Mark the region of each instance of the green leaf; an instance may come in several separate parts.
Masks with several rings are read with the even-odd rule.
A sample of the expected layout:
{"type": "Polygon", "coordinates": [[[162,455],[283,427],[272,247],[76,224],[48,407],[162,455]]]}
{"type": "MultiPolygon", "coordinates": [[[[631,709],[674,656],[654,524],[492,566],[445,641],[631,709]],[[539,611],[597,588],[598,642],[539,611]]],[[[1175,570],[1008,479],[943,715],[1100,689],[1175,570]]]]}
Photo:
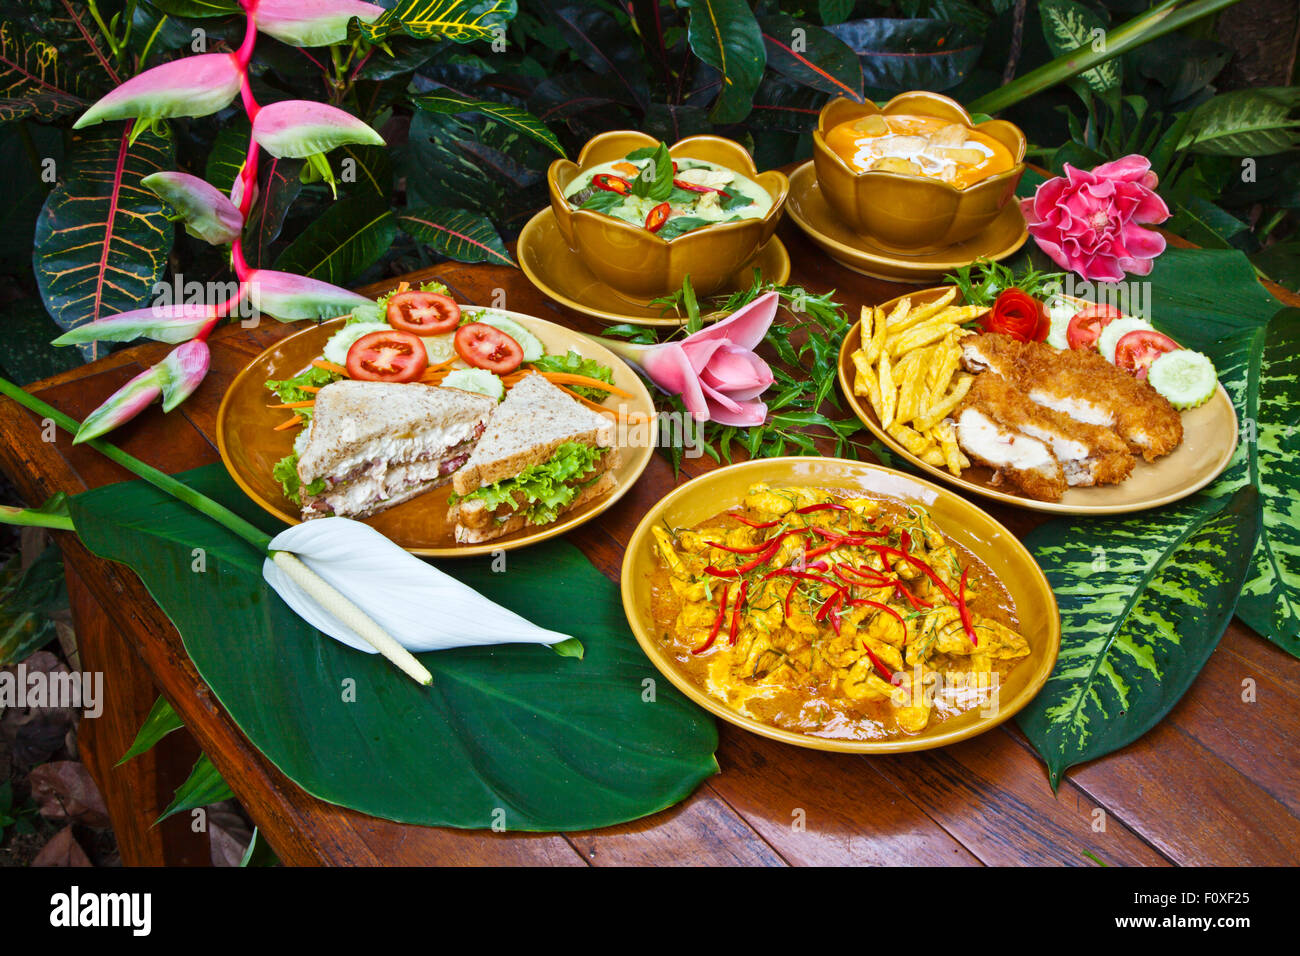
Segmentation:
{"type": "Polygon", "coordinates": [[[416,207],[398,215],[397,220],[401,229],[413,238],[428,245],[441,254],[461,262],[487,262],[511,266],[515,265],[490,220],[480,214],[468,210],[440,207],[416,207]]]}
{"type": "Polygon", "coordinates": [[[154,823],[155,826],[175,814],[227,800],[233,799],[234,795],[206,754],[201,754],[186,781],[176,790],[172,801],[154,823]]]}
{"type": "Polygon", "coordinates": [[[982,38],[968,27],[940,20],[879,18],[848,21],[829,28],[830,33],[840,38],[858,55],[867,88],[893,93],[917,89],[944,91],[957,86],[970,76],[982,49],[982,38]]]}
{"type": "Polygon", "coordinates": [[[562,157],[567,154],[553,133],[535,116],[523,109],[503,103],[466,97],[447,89],[441,89],[434,92],[411,98],[411,103],[419,109],[440,113],[455,114],[474,112],[488,117],[547,147],[562,157]]]}
{"type": "Polygon", "coordinates": [[[861,102],[863,98],[863,72],[856,53],[840,38],[825,30],[782,14],[761,17],[759,21],[766,49],[767,62],[773,70],[805,86],[861,102]]]}
{"type": "Polygon", "coordinates": [[[243,248],[246,261],[255,268],[268,268],[274,259],[270,253],[271,244],[279,237],[288,211],[300,193],[303,185],[300,175],[304,164],[303,160],[271,156],[267,154],[259,165],[258,176],[259,181],[258,194],[248,213],[244,228],[243,248]]]}
{"type": "Polygon", "coordinates": [[[41,648],[55,636],[55,628],[50,616],[55,611],[66,609],[68,605],[61,551],[56,545],[48,545],[25,571],[19,570],[15,556],[0,574],[0,666],[19,662],[41,648]]]}
{"type": "Polygon", "coordinates": [[[855,4],[855,0],[818,0],[818,9],[821,22],[825,25],[837,24],[847,19],[852,14],[855,4]]]}
{"type": "Polygon", "coordinates": [[[515,0],[402,0],[371,23],[359,23],[359,35],[373,44],[397,33],[402,33],[419,39],[448,40],[458,43],[488,41],[505,37],[504,29],[515,17],[517,8],[515,0]]]}
{"type": "Polygon", "coordinates": [[[304,275],[344,287],[381,258],[390,249],[397,232],[395,217],[387,205],[371,197],[350,197],[335,202],[318,218],[306,226],[302,232],[278,257],[275,264],[277,270],[304,275]]]}
{"type": "Polygon", "coordinates": [[[6,19],[0,21],[0,122],[7,123],[27,117],[46,122],[79,112],[86,107],[86,100],[78,94],[80,88],[75,71],[70,71],[63,62],[57,47],[41,37],[25,33],[21,25],[6,19]]]}
{"type": "Polygon", "coordinates": [[[248,846],[240,862],[239,867],[266,867],[278,865],[279,860],[267,841],[260,834],[260,829],[255,826],[248,846]]]}
{"type": "MultiPolygon", "coordinates": [[[[84,543],[98,555],[130,565],[177,627],[198,672],[245,736],[294,782],[321,799],[386,819],[430,825],[485,828],[501,822],[510,830],[583,830],[639,818],[683,799],[717,769],[712,753],[718,741],[713,720],[676,691],[649,663],[627,629],[617,585],[600,574],[573,546],[560,539],[509,554],[505,573],[493,572],[491,558],[442,562],[440,569],[544,627],[558,628],[581,640],[587,650],[583,661],[562,657],[545,647],[508,645],[421,654],[435,681],[428,689],[407,680],[377,655],[363,655],[319,634],[288,609],[261,578],[262,558],[242,539],[140,481],[98,488],[73,498],[72,511],[84,543]],[[193,571],[194,547],[206,550],[206,573],[193,571]]],[[[181,475],[187,484],[270,531],[278,525],[242,495],[219,464],[181,475]]]]}
{"type": "Polygon", "coordinates": [[[1233,613],[1258,531],[1258,495],[1247,485],[1223,503],[1200,496],[1173,506],[1114,519],[1058,519],[1036,527],[1025,540],[1052,585],[1061,609],[1062,639],[1057,664],[1043,690],[1018,717],[1018,723],[1046,762],[1053,790],[1067,768],[1125,747],[1155,725],[1183,695],[1217,645],[1233,613]]]}
{"type": "MultiPolygon", "coordinates": [[[[1091,48],[1098,37],[1104,41],[1107,26],[1097,13],[1075,0],[1041,0],[1039,6],[1044,36],[1054,56],[1067,55],[1081,48],[1091,48]]],[[[1101,93],[1119,87],[1122,79],[1121,60],[1115,57],[1078,75],[1092,92],[1101,93]]]]}
{"type": "Polygon", "coordinates": [[[1163,227],[1185,238],[1203,248],[1232,249],[1230,239],[1249,230],[1249,226],[1212,202],[1194,193],[1175,205],[1174,215],[1163,227]]]}
{"type": "Polygon", "coordinates": [[[150,304],[154,284],[162,277],[175,233],[164,202],[139,183],[143,177],[173,167],[171,143],[149,132],[138,136],[134,144],[128,142],[129,125],[112,123],[88,129],[75,136],[66,178],[47,198],[39,218],[34,241],[33,264],[42,299],[54,320],[63,330],[150,304]]]}
{"type": "Polygon", "coordinates": [[[176,17],[191,17],[202,18],[234,15],[242,13],[237,0],[149,0],[150,5],[169,15],[176,17]]]}
{"type": "Polygon", "coordinates": [[[228,195],[242,168],[246,155],[252,131],[245,117],[241,116],[222,126],[216,136],[206,162],[204,177],[209,183],[228,195]]]}
{"type": "Polygon", "coordinates": [[[1262,156],[1282,152],[1300,143],[1300,136],[1294,131],[1300,127],[1300,122],[1290,118],[1291,111],[1300,103],[1300,88],[1256,88],[1219,94],[1194,108],[1179,147],[1203,154],[1235,156],[1262,156]]]}
{"type": "Polygon", "coordinates": [[[183,727],[183,723],[166,699],[159,695],[130,747],[117,762],[114,766],[118,766],[151,749],[161,740],[169,734],[183,727]]]}
{"type": "Polygon", "coordinates": [[[711,115],[715,123],[735,123],[744,120],[751,111],[753,99],[766,67],[766,52],[762,32],[752,10],[746,0],[684,0],[690,11],[687,37],[691,50],[704,62],[721,74],[721,89],[714,103],[711,115]]]}

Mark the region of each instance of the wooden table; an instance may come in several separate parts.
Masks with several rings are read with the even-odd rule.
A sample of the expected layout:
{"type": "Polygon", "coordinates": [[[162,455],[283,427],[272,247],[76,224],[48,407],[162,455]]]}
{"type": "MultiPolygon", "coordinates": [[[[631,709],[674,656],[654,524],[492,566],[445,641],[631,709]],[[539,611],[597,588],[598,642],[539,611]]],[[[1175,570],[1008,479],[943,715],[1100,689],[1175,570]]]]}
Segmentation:
{"type": "MultiPolygon", "coordinates": [[[[107,704],[103,717],[81,722],[82,755],[105,795],[126,864],[206,863],[207,841],[183,815],[149,828],[203,748],[276,851],[288,864],[1069,864],[1295,864],[1300,849],[1300,663],[1234,620],[1194,686],[1161,725],[1124,750],[1072,771],[1054,796],[1039,758],[1013,723],[942,751],[870,758],[814,752],[773,742],[722,723],[718,760],[722,770],[677,807],[628,825],[569,835],[515,835],[398,825],[310,798],[275,769],[239,732],[196,673],[175,630],[130,570],[93,557],[72,535],[60,533],[84,669],[106,672],[107,704]],[[115,768],[159,692],[172,704],[190,732],[170,735],[151,753],[115,768]],[[1243,680],[1256,682],[1256,701],[1243,703],[1243,680]]],[[[212,371],[198,393],[169,416],[154,407],[112,436],[125,450],[170,473],[217,461],[215,422],[219,400],[237,372],[261,350],[296,328],[267,320],[255,329],[225,328],[212,339],[212,371]]],[[[42,442],[40,421],[10,401],[0,402],[0,465],[30,503],[133,477],[61,432],[54,443],[42,442]]],[[[600,326],[550,303],[516,269],[447,263],[417,275],[445,281],[460,301],[496,305],[593,331],[600,326]]],[[[568,535],[605,574],[616,581],[624,548],[640,516],[675,484],[668,462],[657,455],[634,489],[606,514],[568,535]]],[[[31,391],[79,419],[171,347],[146,343],[36,384],[31,391]]],[[[854,274],[827,259],[788,225],[781,231],[796,266],[791,280],[817,292],[834,288],[850,310],[898,295],[904,288],[854,274]]],[[[1022,536],[1042,518],[1031,512],[988,506],[997,518],[1022,536]]],[[[683,481],[715,466],[706,457],[685,462],[683,481]]],[[[1293,304],[1300,298],[1273,290],[1293,304]]]]}

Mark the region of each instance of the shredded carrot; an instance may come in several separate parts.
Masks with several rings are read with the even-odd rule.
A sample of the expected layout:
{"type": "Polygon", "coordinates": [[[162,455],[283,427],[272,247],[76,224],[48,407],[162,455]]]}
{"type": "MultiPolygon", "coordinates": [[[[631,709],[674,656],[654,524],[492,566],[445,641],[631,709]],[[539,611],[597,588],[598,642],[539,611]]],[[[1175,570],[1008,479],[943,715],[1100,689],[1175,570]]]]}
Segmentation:
{"type": "Polygon", "coordinates": [[[401,281],[398,285],[395,292],[399,293],[404,292],[410,289],[410,283],[406,281],[401,281]]]}
{"type": "Polygon", "coordinates": [[[284,430],[302,422],[304,420],[301,415],[294,415],[292,418],[274,427],[273,430],[277,431],[284,430]]]}
{"type": "Polygon", "coordinates": [[[628,413],[619,409],[607,407],[577,394],[563,385],[557,385],[560,389],[585,406],[600,413],[613,415],[619,418],[632,421],[650,420],[641,413],[628,413]]]}
{"type": "Polygon", "coordinates": [[[632,394],[618,387],[594,378],[572,373],[552,372],[541,372],[544,378],[557,385],[573,384],[596,388],[622,397],[633,398],[632,394]]]}
{"type": "Polygon", "coordinates": [[[311,362],[312,367],[319,368],[339,374],[348,375],[346,368],[323,359],[316,359],[311,362]]]}
{"type": "Polygon", "coordinates": [[[305,407],[313,407],[316,401],[314,400],[307,400],[287,403],[267,405],[268,408],[276,408],[285,409],[305,407]]]}
{"type": "Polygon", "coordinates": [[[313,394],[318,393],[321,389],[321,387],[313,386],[297,386],[302,391],[313,394]]]}

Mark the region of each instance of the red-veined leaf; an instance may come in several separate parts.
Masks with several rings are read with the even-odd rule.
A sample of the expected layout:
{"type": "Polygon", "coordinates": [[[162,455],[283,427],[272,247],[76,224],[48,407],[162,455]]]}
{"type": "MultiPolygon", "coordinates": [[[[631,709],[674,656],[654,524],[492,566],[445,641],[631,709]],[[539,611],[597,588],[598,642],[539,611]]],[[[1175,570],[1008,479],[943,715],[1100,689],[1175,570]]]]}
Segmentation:
{"type": "Polygon", "coordinates": [[[548,147],[562,157],[567,155],[556,137],[537,117],[526,111],[506,103],[474,99],[444,87],[411,99],[412,104],[420,109],[455,115],[472,112],[485,116],[548,147]]]}
{"type": "Polygon", "coordinates": [[[762,17],[759,21],[767,51],[768,64],[777,72],[805,86],[861,102],[863,98],[863,74],[857,55],[840,39],[827,31],[782,14],[762,17]]]}
{"type": "Polygon", "coordinates": [[[267,266],[271,261],[268,248],[279,237],[287,211],[300,193],[302,186],[300,174],[305,161],[299,159],[283,158],[268,155],[258,166],[259,181],[257,197],[251,209],[245,227],[243,249],[247,262],[256,267],[267,266]]]}
{"type": "Polygon", "coordinates": [[[438,207],[419,207],[398,215],[398,225],[413,238],[428,245],[443,255],[461,262],[488,262],[511,266],[515,265],[490,220],[480,214],[461,209],[438,207]]]}
{"type": "Polygon", "coordinates": [[[722,78],[721,89],[714,103],[712,118],[719,123],[731,123],[743,121],[751,110],[753,96],[762,78],[766,65],[766,51],[761,30],[751,8],[745,0],[688,0],[690,15],[687,36],[691,50],[703,61],[718,71],[722,78]]]}

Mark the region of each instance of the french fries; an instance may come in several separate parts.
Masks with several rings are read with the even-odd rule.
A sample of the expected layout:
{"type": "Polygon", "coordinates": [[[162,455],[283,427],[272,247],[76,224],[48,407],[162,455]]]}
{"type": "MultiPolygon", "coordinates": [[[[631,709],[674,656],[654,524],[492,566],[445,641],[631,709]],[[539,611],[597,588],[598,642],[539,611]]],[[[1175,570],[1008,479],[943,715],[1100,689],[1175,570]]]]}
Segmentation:
{"type": "Polygon", "coordinates": [[[934,467],[946,467],[955,476],[971,465],[957,444],[955,428],[947,419],[970,389],[974,376],[960,370],[960,339],[971,333],[961,326],[984,313],[981,307],[952,305],[957,293],[954,287],[930,303],[913,305],[911,296],[904,297],[887,313],[879,307],[863,307],[861,314],[861,346],[852,356],[856,372],[854,392],[867,398],[883,429],[910,453],[934,467]]]}

